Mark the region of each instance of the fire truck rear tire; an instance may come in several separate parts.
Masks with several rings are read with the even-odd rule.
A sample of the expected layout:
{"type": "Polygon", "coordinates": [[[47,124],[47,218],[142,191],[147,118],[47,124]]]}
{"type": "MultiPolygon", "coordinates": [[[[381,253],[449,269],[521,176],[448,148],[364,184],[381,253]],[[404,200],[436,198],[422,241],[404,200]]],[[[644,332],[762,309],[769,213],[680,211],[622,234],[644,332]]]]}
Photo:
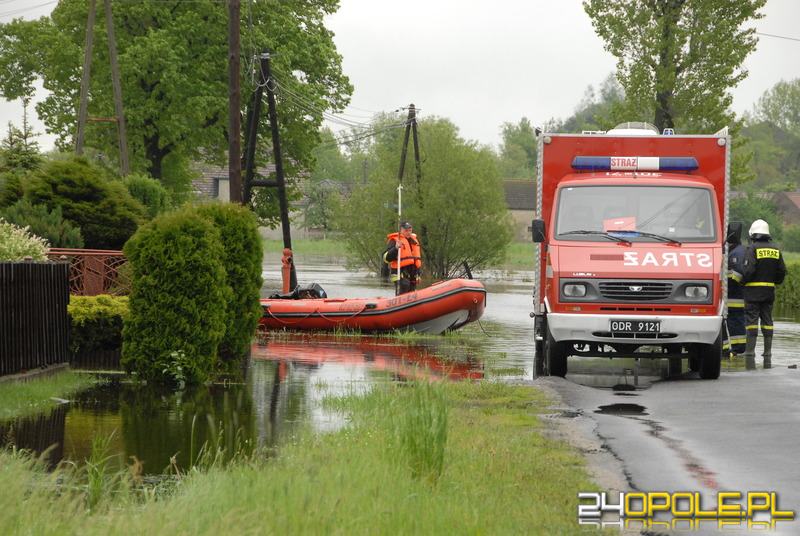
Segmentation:
{"type": "Polygon", "coordinates": [[[545,372],[544,368],[544,341],[535,341],[534,365],[535,369],[535,376],[538,377],[543,376],[545,372]]]}
{"type": "Polygon", "coordinates": [[[700,361],[699,374],[702,379],[718,379],[721,371],[722,349],[722,330],[717,339],[713,344],[709,345],[702,344],[698,346],[698,356],[700,361]]]}
{"type": "Polygon", "coordinates": [[[551,376],[565,377],[567,372],[567,344],[555,341],[548,329],[544,349],[544,364],[546,371],[546,375],[551,376]]]}

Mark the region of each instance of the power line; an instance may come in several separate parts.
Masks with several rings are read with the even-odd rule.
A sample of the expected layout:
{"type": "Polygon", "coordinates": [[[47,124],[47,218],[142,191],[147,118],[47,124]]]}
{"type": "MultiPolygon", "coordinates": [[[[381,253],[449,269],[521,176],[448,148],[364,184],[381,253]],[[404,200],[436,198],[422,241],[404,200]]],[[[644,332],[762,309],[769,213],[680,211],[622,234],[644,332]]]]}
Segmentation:
{"type": "Polygon", "coordinates": [[[756,32],[755,31],[756,35],[776,38],[800,42],[800,38],[779,35],[760,32],[756,32]]]}
{"type": "Polygon", "coordinates": [[[32,11],[41,7],[57,3],[59,0],[52,0],[47,2],[46,2],[32,6],[30,6],[23,8],[18,8],[14,9],[4,12],[0,12],[0,17],[12,16],[21,14],[27,12],[32,11]]]}

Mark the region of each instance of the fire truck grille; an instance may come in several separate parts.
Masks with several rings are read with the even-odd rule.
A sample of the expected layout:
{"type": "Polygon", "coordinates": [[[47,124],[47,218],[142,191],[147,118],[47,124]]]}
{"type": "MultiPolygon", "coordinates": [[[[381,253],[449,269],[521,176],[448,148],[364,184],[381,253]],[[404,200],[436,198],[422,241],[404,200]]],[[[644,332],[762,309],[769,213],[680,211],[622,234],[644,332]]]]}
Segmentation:
{"type": "Polygon", "coordinates": [[[609,282],[600,282],[599,287],[601,295],[606,299],[617,300],[640,301],[655,301],[669,298],[672,294],[673,284],[665,282],[629,281],[611,281],[609,282]]]}

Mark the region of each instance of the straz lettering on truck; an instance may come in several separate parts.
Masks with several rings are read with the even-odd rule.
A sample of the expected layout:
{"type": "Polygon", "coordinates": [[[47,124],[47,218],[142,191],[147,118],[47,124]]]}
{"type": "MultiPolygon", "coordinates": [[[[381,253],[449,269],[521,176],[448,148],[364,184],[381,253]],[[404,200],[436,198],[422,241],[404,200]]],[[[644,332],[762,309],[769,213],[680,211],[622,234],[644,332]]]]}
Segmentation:
{"type": "Polygon", "coordinates": [[[632,266],[677,267],[681,266],[710,268],[713,264],[711,255],[707,253],[681,252],[663,252],[659,253],[631,251],[625,251],[623,255],[625,266],[632,266]]]}

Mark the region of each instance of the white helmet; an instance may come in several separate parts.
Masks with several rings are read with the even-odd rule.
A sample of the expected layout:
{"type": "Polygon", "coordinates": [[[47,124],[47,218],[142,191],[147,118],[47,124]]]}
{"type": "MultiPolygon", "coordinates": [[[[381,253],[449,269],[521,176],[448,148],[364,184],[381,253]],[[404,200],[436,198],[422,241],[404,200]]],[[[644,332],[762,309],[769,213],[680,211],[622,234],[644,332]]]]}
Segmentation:
{"type": "Polygon", "coordinates": [[[749,236],[752,237],[757,234],[764,235],[770,235],[769,226],[767,222],[763,220],[759,219],[753,222],[749,230],[749,236]]]}

